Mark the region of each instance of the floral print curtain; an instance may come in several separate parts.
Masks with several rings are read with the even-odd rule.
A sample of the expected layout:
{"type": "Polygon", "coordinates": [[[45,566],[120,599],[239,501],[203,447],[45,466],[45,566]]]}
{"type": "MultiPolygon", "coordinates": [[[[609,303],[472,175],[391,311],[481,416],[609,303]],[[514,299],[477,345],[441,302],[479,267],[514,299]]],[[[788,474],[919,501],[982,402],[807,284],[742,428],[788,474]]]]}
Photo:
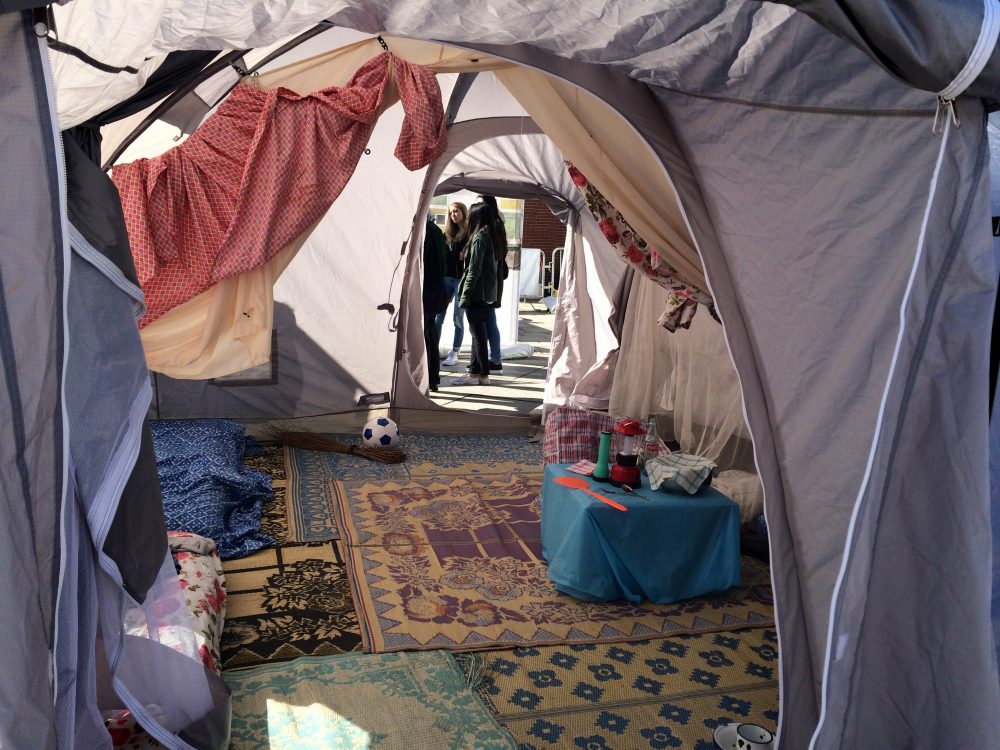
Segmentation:
{"type": "Polygon", "coordinates": [[[667,291],[668,299],[667,305],[657,322],[670,332],[689,328],[699,304],[705,306],[712,317],[718,320],[714,302],[711,296],[682,280],[676,269],[671,266],[635,232],[622,215],[605,197],[576,167],[567,161],[567,167],[573,182],[580,191],[608,242],[617,250],[621,258],[667,291]]]}

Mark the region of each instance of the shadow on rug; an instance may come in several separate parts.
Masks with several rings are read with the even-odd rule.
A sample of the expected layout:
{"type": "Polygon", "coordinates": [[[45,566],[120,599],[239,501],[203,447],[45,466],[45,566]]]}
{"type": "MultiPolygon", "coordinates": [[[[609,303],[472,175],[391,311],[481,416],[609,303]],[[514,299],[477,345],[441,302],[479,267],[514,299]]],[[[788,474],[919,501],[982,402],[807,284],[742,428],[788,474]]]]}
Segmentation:
{"type": "Polygon", "coordinates": [[[519,648],[509,651],[477,654],[479,693],[520,745],[518,750],[541,750],[545,748],[581,748],[585,750],[607,750],[627,748],[682,748],[686,750],[713,750],[712,733],[719,724],[750,722],[774,730],[778,711],[777,638],[773,629],[757,628],[609,645],[578,645],[519,648]]]}
{"type": "Polygon", "coordinates": [[[276,498],[263,509],[262,530],[277,539],[278,545],[245,558],[223,561],[227,595],[227,611],[221,646],[223,669],[229,669],[285,661],[299,657],[337,654],[360,650],[361,639],[344,564],[335,544],[291,544],[287,543],[284,465],[281,447],[269,447],[262,456],[244,459],[249,466],[271,473],[276,498]]]}
{"type": "Polygon", "coordinates": [[[768,568],[752,558],[743,558],[743,584],[718,594],[665,605],[585,602],[557,592],[547,575],[540,547],[539,497],[540,479],[512,476],[497,481],[489,478],[399,482],[331,484],[365,650],[377,652],[439,648],[465,650],[540,644],[619,642],[682,633],[714,631],[774,623],[768,568]]]}
{"type": "MultiPolygon", "coordinates": [[[[284,449],[288,475],[288,540],[300,542],[322,541],[339,538],[328,488],[328,481],[381,481],[410,478],[448,476],[501,476],[512,473],[539,473],[543,470],[540,444],[530,442],[523,436],[487,435],[431,435],[414,433],[405,435],[401,447],[407,452],[407,461],[401,464],[383,464],[352,455],[321,452],[288,447],[284,449]]],[[[346,442],[357,442],[357,436],[332,435],[336,439],[346,442]]]]}
{"type": "Polygon", "coordinates": [[[441,750],[514,750],[514,742],[469,687],[466,679],[452,657],[443,651],[406,654],[365,655],[354,654],[320,658],[303,658],[285,664],[224,673],[224,678],[233,690],[232,750],[301,750],[305,748],[380,748],[386,750],[417,748],[441,750]]]}

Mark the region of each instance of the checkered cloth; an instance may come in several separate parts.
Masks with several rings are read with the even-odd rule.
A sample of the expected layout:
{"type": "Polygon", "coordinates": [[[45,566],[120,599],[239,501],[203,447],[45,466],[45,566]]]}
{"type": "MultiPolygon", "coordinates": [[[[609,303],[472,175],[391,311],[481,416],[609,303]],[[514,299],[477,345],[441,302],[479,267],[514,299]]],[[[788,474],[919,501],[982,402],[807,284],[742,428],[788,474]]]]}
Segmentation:
{"type": "MultiPolygon", "coordinates": [[[[543,446],[544,463],[574,463],[581,460],[593,461],[597,459],[601,430],[612,430],[619,419],[603,413],[582,410],[569,407],[559,406],[546,416],[543,446]]],[[[612,457],[614,454],[614,445],[612,445],[612,457]]]]}
{"type": "Polygon", "coordinates": [[[720,470],[716,464],[710,460],[702,457],[678,452],[659,456],[648,461],[645,465],[651,488],[655,490],[662,486],[665,490],[677,492],[684,491],[694,495],[710,477],[718,476],[720,470]]]}
{"type": "Polygon", "coordinates": [[[582,460],[571,466],[567,470],[571,472],[578,473],[584,475],[592,475],[596,466],[594,462],[587,460],[582,460]]]}

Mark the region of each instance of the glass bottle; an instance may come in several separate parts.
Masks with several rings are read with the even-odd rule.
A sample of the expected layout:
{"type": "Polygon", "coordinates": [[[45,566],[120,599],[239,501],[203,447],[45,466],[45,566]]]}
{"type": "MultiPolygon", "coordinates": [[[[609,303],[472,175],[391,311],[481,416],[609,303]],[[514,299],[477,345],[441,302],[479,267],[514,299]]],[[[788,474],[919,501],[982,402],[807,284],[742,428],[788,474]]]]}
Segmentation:
{"type": "Polygon", "coordinates": [[[656,457],[659,453],[659,446],[660,440],[657,428],[656,414],[651,414],[647,421],[645,438],[643,451],[645,460],[649,460],[656,457]]]}

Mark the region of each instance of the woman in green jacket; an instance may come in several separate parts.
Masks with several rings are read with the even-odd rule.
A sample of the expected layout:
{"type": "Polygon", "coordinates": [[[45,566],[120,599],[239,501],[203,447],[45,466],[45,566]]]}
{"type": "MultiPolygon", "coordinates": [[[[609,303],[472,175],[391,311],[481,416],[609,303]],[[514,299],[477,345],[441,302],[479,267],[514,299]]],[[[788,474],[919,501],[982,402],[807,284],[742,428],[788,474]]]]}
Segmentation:
{"type": "Polygon", "coordinates": [[[497,271],[499,259],[491,235],[490,218],[492,214],[485,204],[474,204],[469,212],[469,242],[466,247],[465,268],[459,285],[457,297],[459,306],[465,310],[472,338],[472,356],[469,371],[465,376],[452,379],[451,385],[489,385],[489,370],[487,324],[488,316],[498,295],[498,278],[497,271]]]}

